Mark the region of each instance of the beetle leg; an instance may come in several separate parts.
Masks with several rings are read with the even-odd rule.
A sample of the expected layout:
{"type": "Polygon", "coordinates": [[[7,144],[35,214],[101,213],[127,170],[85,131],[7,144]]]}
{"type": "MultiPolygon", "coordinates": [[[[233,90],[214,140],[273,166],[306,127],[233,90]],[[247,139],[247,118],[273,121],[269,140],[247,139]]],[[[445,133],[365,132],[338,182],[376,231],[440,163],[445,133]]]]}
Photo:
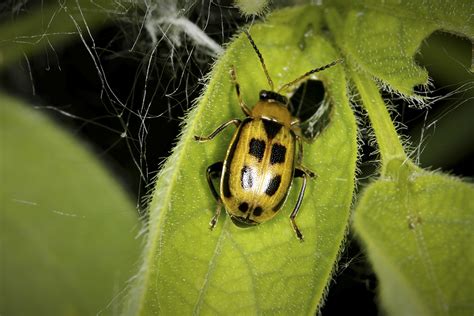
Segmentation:
{"type": "Polygon", "coordinates": [[[250,116],[251,111],[243,101],[242,98],[240,91],[240,86],[237,80],[236,71],[234,66],[232,64],[231,68],[230,73],[233,84],[234,82],[236,92],[239,102],[239,104],[242,110],[246,116],[250,116]]]}
{"type": "Polygon", "coordinates": [[[217,202],[220,202],[220,197],[217,191],[214,186],[214,185],[212,181],[213,178],[217,178],[221,176],[223,166],[223,162],[221,161],[222,162],[217,162],[211,165],[207,168],[207,178],[208,184],[213,195],[217,202]]]}
{"type": "Polygon", "coordinates": [[[233,119],[231,120],[226,122],[217,127],[210,135],[206,137],[200,136],[194,136],[195,140],[201,142],[203,142],[211,140],[218,134],[228,126],[231,124],[236,124],[234,125],[239,126],[241,122],[239,119],[233,119]]]}
{"type": "Polygon", "coordinates": [[[313,178],[317,175],[316,174],[307,168],[303,166],[302,167],[303,153],[303,143],[300,137],[297,136],[298,150],[296,165],[306,174],[310,177],[313,178]]]}
{"type": "Polygon", "coordinates": [[[298,214],[304,195],[306,187],[306,183],[308,174],[303,170],[298,168],[295,168],[294,178],[295,177],[299,177],[303,178],[303,183],[297,199],[296,205],[295,205],[294,209],[290,215],[290,222],[292,227],[296,234],[298,239],[303,242],[303,236],[297,225],[295,221],[295,219],[298,214]]]}
{"type": "Polygon", "coordinates": [[[223,162],[216,162],[207,168],[207,172],[206,172],[208,184],[212,193],[218,204],[216,210],[215,214],[212,218],[209,224],[211,230],[214,228],[217,223],[218,219],[220,215],[222,205],[220,197],[218,192],[215,188],[213,182],[213,178],[216,178],[221,176],[223,166],[223,162]]]}
{"type": "Polygon", "coordinates": [[[297,165],[301,165],[303,157],[303,145],[302,141],[300,137],[297,137],[298,149],[297,159],[296,163],[297,165]]]}
{"type": "Polygon", "coordinates": [[[209,229],[212,230],[213,230],[216,225],[221,212],[222,203],[218,203],[215,214],[212,218],[209,224],[209,229]]]}

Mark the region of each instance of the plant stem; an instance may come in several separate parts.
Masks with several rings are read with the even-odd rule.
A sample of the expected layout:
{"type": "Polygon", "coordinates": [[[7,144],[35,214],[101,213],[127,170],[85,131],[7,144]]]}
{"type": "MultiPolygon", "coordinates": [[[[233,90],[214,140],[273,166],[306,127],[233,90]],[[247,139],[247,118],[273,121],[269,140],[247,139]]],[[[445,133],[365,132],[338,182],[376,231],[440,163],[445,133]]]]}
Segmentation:
{"type": "Polygon", "coordinates": [[[395,160],[403,162],[407,159],[405,152],[400,140],[399,136],[396,131],[386,106],[373,79],[363,73],[357,72],[352,70],[351,75],[359,93],[364,107],[367,112],[372,125],[380,152],[382,167],[382,175],[391,172],[387,167],[390,161],[395,160]]]}

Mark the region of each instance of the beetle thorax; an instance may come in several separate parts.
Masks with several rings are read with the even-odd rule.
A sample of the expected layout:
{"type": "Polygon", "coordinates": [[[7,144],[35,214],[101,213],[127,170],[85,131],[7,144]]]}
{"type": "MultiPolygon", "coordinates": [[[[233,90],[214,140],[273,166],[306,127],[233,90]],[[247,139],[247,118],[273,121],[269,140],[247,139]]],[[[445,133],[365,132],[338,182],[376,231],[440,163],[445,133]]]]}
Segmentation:
{"type": "Polygon", "coordinates": [[[255,118],[263,118],[277,121],[284,125],[285,127],[290,128],[292,120],[292,116],[287,107],[279,102],[271,100],[259,100],[253,108],[251,112],[251,116],[255,118]]]}

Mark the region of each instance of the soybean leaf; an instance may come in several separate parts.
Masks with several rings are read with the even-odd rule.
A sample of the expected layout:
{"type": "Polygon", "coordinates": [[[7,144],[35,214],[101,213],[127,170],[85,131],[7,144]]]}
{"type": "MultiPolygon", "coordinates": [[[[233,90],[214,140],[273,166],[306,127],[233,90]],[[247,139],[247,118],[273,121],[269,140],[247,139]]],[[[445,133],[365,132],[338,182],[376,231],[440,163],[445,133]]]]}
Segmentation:
{"type": "MultiPolygon", "coordinates": [[[[313,314],[321,303],[346,233],[354,183],[355,164],[357,150],[355,121],[346,92],[346,80],[342,67],[337,66],[318,74],[334,107],[332,119],[327,129],[311,144],[305,144],[304,164],[318,174],[318,179],[310,181],[297,221],[305,236],[303,244],[297,240],[289,224],[288,217],[294,205],[301,181],[295,180],[290,195],[281,212],[273,220],[251,229],[237,228],[226,215],[222,214],[214,231],[208,229],[209,221],[215,211],[216,205],[205,179],[206,166],[223,159],[232,133],[230,129],[211,142],[200,144],[193,141],[193,135],[208,135],[217,125],[232,118],[243,118],[229,75],[231,65],[235,66],[245,103],[252,105],[258,100],[259,90],[269,88],[260,64],[247,39],[240,34],[228,47],[225,53],[216,63],[205,91],[195,108],[188,113],[180,140],[159,175],[151,203],[147,239],[142,267],[130,299],[129,313],[137,315],[162,314],[313,314]]],[[[263,24],[254,25],[250,31],[263,55],[270,73],[277,87],[316,67],[321,66],[337,59],[338,55],[328,40],[320,31],[322,24],[322,13],[319,7],[307,6],[277,11],[263,24]]]]}
{"type": "Polygon", "coordinates": [[[358,234],[365,244],[375,271],[380,280],[380,296],[383,307],[390,315],[471,315],[474,309],[472,302],[472,294],[474,290],[474,279],[471,274],[474,264],[474,234],[472,229],[474,220],[474,187],[455,178],[446,175],[424,171],[409,163],[393,162],[391,167],[399,175],[395,178],[385,178],[372,184],[363,194],[355,214],[355,227],[358,234]]]}
{"type": "Polygon", "coordinates": [[[359,71],[366,72],[378,79],[384,87],[411,97],[417,98],[412,88],[417,85],[426,85],[428,81],[428,75],[425,69],[417,65],[413,58],[423,40],[436,30],[441,30],[474,38],[474,24],[471,19],[474,8],[473,2],[460,0],[454,1],[435,1],[431,2],[405,1],[401,4],[397,1],[384,1],[383,5],[376,1],[368,0],[348,1],[331,1],[326,17],[331,31],[334,35],[338,46],[344,51],[344,58],[359,71]]]}
{"type": "Polygon", "coordinates": [[[140,245],[136,238],[138,222],[134,206],[123,190],[103,167],[78,141],[36,111],[32,111],[19,101],[2,94],[0,98],[0,160],[1,187],[0,192],[0,245],[1,268],[0,281],[0,315],[89,315],[103,312],[110,313],[119,311],[120,294],[125,290],[127,279],[131,277],[138,256],[140,245]]]}
{"type": "Polygon", "coordinates": [[[356,231],[366,246],[369,257],[380,281],[380,294],[382,305],[389,314],[422,315],[469,315],[473,313],[472,297],[474,282],[470,272],[474,267],[473,253],[474,235],[471,230],[474,213],[473,186],[453,177],[422,170],[414,165],[407,157],[373,77],[385,87],[411,97],[422,99],[413,93],[413,86],[427,83],[427,73],[413,62],[413,56],[424,37],[438,28],[473,36],[473,26],[470,22],[473,5],[466,2],[434,2],[429,10],[412,2],[406,2],[402,7],[391,4],[374,6],[367,0],[366,5],[340,12],[334,9],[329,10],[328,21],[338,44],[342,49],[350,70],[350,75],[361,101],[369,116],[377,141],[381,158],[381,177],[366,189],[356,209],[354,223],[356,231]],[[362,34],[356,40],[353,34],[362,34]]]}

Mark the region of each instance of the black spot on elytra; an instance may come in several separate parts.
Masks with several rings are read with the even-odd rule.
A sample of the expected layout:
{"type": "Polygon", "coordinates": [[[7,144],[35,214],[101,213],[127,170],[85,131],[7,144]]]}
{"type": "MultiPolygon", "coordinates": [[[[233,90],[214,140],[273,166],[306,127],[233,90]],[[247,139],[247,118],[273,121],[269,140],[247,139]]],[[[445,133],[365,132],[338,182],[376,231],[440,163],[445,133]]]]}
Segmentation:
{"type": "Polygon", "coordinates": [[[258,158],[259,161],[261,161],[264,155],[265,147],[266,145],[264,140],[260,140],[253,138],[252,138],[249,144],[249,154],[257,158],[258,158]]]}
{"type": "Polygon", "coordinates": [[[248,189],[252,188],[253,185],[252,168],[248,167],[249,166],[244,166],[241,170],[241,185],[243,189],[248,189]]]}
{"type": "Polygon", "coordinates": [[[253,215],[258,217],[259,216],[262,214],[263,210],[260,206],[258,206],[254,209],[253,214],[253,215]]]}
{"type": "Polygon", "coordinates": [[[240,204],[238,208],[239,208],[240,211],[244,213],[248,211],[249,206],[248,203],[244,202],[240,204]]]}
{"type": "Polygon", "coordinates": [[[281,182],[281,175],[278,175],[276,176],[270,180],[270,184],[269,182],[267,189],[266,187],[265,193],[269,196],[273,196],[275,194],[279,187],[281,182]]]}
{"type": "Polygon", "coordinates": [[[283,125],[277,122],[270,120],[263,119],[262,121],[268,138],[271,139],[273,139],[278,133],[281,129],[283,125]]]}
{"type": "Polygon", "coordinates": [[[270,163],[273,164],[283,163],[285,160],[286,151],[286,147],[282,145],[278,144],[273,144],[272,147],[270,159],[270,163]]]}

